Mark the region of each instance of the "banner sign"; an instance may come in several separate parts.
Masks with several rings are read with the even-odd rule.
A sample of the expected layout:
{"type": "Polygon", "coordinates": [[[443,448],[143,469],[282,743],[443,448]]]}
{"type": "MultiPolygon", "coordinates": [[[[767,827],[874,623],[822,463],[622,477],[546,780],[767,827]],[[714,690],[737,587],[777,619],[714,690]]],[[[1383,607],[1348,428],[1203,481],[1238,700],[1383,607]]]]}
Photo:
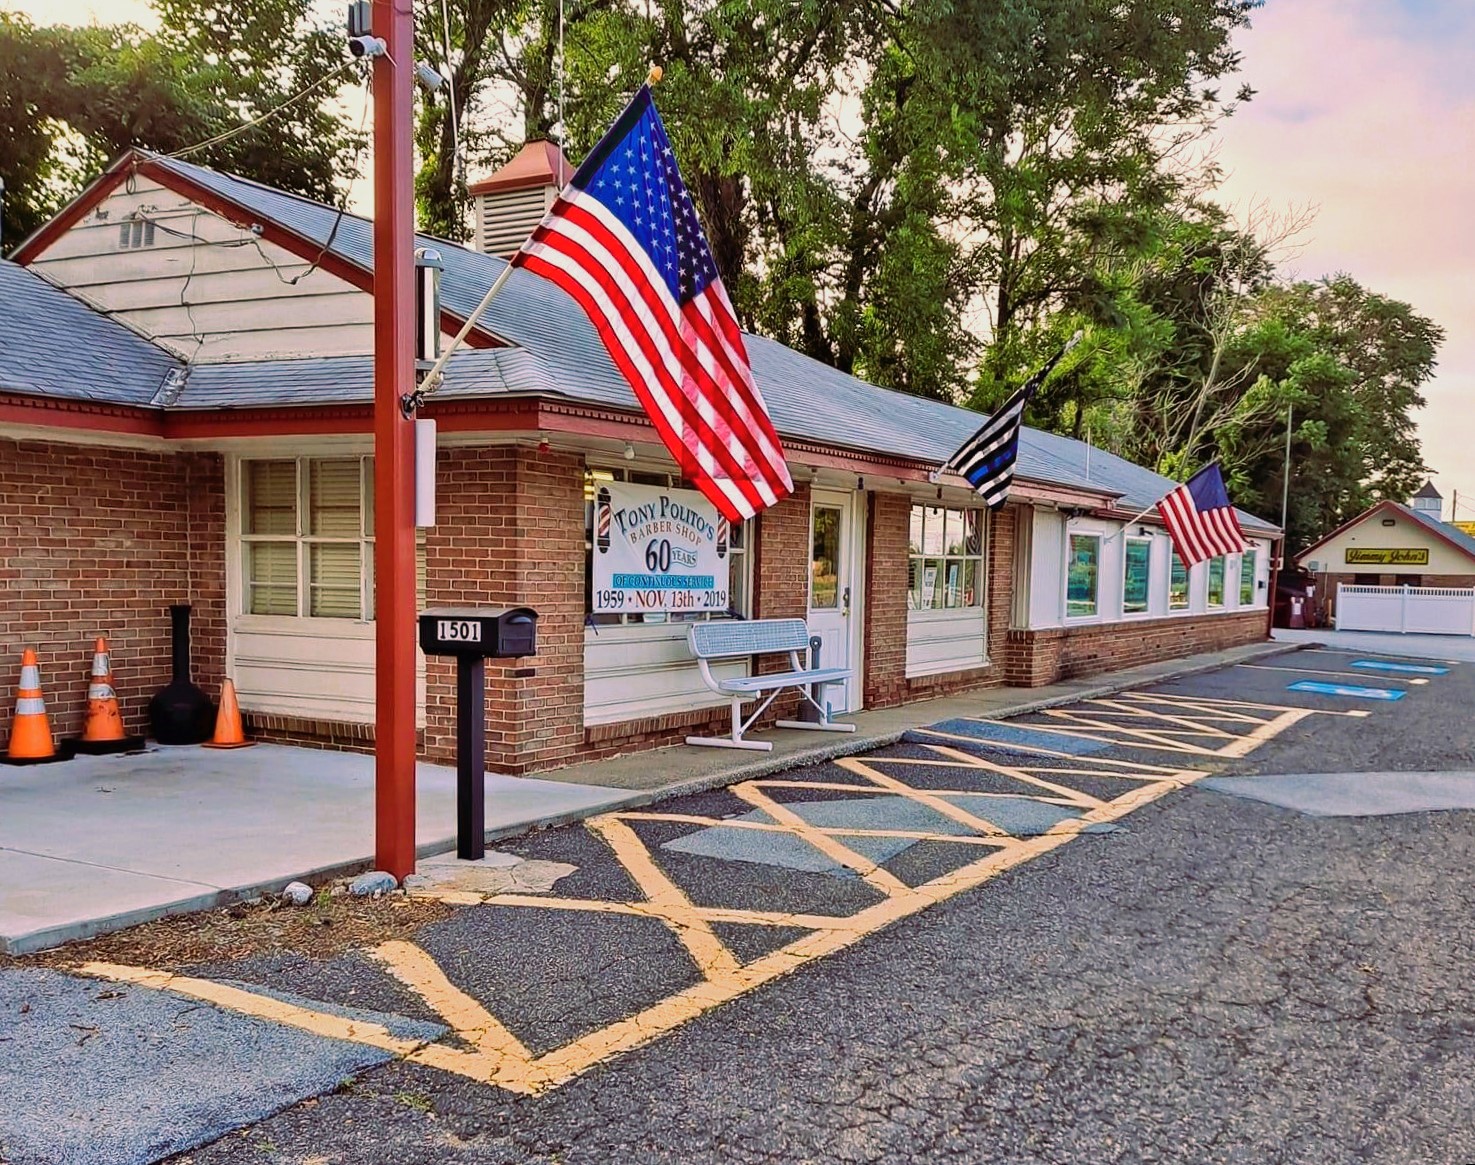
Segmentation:
{"type": "Polygon", "coordinates": [[[1371,565],[1412,566],[1426,566],[1429,561],[1429,552],[1427,548],[1364,548],[1348,547],[1345,553],[1345,564],[1371,565]]]}
{"type": "Polygon", "coordinates": [[[699,491],[608,481],[596,493],[592,566],[592,610],[596,613],[624,613],[706,611],[726,612],[732,602],[729,584],[729,525],[699,491]]]}

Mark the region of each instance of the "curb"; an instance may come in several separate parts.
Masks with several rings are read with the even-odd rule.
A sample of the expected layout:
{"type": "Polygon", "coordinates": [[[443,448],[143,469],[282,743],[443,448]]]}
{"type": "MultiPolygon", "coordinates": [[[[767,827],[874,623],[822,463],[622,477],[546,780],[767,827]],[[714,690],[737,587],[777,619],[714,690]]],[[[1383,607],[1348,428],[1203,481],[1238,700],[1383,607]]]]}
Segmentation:
{"type": "MultiPolygon", "coordinates": [[[[785,771],[812,766],[899,742],[912,726],[863,735],[858,734],[777,757],[770,754],[726,771],[614,796],[598,805],[551,814],[487,831],[484,840],[491,844],[574,823],[607,813],[643,807],[676,797],[709,791],[785,771]]],[[[68,923],[8,939],[0,935],[0,955],[25,955],[167,917],[221,908],[254,897],[275,895],[287,881],[300,880],[316,885],[374,868],[372,855],[339,862],[245,886],[227,888],[107,917],[68,923]]],[[[1001,719],[1223,669],[1247,660],[1256,660],[1304,650],[1317,644],[1287,644],[1270,642],[1233,660],[1204,661],[1184,665],[1153,676],[1111,679],[1111,672],[1097,685],[1047,698],[1027,699],[991,711],[990,718],[1001,719]]],[[[456,849],[455,836],[416,845],[417,860],[456,849]]]]}

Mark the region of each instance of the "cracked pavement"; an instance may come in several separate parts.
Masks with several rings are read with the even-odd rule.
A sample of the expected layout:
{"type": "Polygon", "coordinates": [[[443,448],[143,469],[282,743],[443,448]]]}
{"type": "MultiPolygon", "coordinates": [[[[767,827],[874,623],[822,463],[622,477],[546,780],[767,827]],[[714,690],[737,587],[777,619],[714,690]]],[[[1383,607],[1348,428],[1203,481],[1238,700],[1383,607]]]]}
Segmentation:
{"type": "MultiPolygon", "coordinates": [[[[437,1163],[769,1162],[1266,1163],[1429,1165],[1475,1161],[1475,879],[1475,811],[1328,819],[1189,786],[1139,808],[1109,832],[1082,836],[746,994],[540,1095],[521,1095],[403,1059],[360,1072],[351,1083],[171,1160],[174,1165],[437,1163]]],[[[483,1001],[537,1051],[690,984],[696,975],[671,930],[650,917],[468,907],[416,936],[457,985],[483,1001]]],[[[1475,731],[1464,714],[1475,694],[1475,669],[1459,668],[1362,720],[1313,715],[1241,759],[1172,761],[1222,774],[1471,768],[1475,731]]],[[[875,892],[860,879],[656,851],[663,867],[699,902],[847,914],[871,904],[875,892]]],[[[190,969],[199,976],[233,979],[432,1021],[437,1018],[371,959],[355,953],[328,962],[283,958],[190,969]]],[[[557,884],[557,894],[625,899],[636,889],[586,829],[570,826],[507,846],[525,857],[577,867],[557,884]]],[[[1287,676],[1231,669],[1162,686],[1167,693],[1334,710],[1354,701],[1286,695],[1287,676]]],[[[720,931],[746,961],[795,937],[752,927],[720,931]]],[[[707,793],[660,807],[688,814],[731,812],[726,793],[707,793]]],[[[891,867],[943,860],[920,842],[891,867]]],[[[1162,751],[1114,749],[1111,756],[1164,764],[1162,751]]],[[[682,831],[667,824],[650,844],[682,831]]]]}

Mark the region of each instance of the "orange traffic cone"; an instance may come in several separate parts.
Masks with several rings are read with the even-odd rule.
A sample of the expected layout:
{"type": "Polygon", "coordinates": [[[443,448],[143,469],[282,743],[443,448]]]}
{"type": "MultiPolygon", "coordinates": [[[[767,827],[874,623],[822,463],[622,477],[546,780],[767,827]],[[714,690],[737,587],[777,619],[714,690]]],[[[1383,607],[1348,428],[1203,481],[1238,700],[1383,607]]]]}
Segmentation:
{"type": "Polygon", "coordinates": [[[145,743],[141,737],[127,737],[119,709],[111,671],[109,647],[105,637],[95,639],[95,648],[88,691],[88,705],[84,731],[81,737],[67,743],[79,752],[96,755],[141,749],[145,743]]]}
{"type": "Polygon", "coordinates": [[[36,764],[62,759],[57,752],[41,689],[38,661],[34,651],[28,648],[23,651],[21,673],[17,691],[16,709],[5,759],[9,764],[36,764]]]}
{"type": "Polygon", "coordinates": [[[203,747],[219,749],[230,749],[246,747],[254,743],[245,739],[241,715],[233,682],[228,677],[223,682],[214,735],[211,741],[205,743],[203,747]]]}
{"type": "Polygon", "coordinates": [[[88,709],[82,740],[88,743],[102,743],[123,740],[125,734],[112,679],[107,639],[99,636],[96,640],[88,696],[88,709]]]}

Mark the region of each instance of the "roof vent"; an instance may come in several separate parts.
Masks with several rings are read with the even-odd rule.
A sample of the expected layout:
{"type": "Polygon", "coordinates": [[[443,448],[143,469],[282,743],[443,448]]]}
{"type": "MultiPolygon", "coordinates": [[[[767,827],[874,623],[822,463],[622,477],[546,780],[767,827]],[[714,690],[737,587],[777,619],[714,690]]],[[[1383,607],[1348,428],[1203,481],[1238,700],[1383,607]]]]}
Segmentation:
{"type": "Polygon", "coordinates": [[[562,185],[574,170],[557,145],[546,141],[527,142],[512,160],[489,177],[471,185],[468,191],[473,200],[475,212],[475,233],[472,241],[473,249],[509,259],[530,235],[552,205],[562,185]]]}

